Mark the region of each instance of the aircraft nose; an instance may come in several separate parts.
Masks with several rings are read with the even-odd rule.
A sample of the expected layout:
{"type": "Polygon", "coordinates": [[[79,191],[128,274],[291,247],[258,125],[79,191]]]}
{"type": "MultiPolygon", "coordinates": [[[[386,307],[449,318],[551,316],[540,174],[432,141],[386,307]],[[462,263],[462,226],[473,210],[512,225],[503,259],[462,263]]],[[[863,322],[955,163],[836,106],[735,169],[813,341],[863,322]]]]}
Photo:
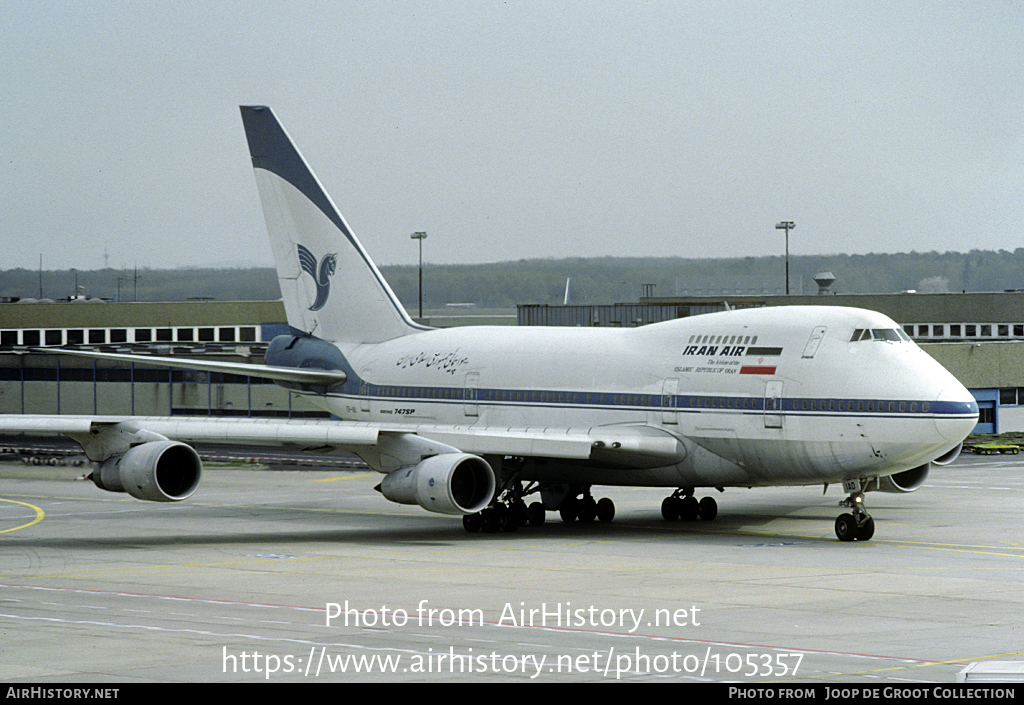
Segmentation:
{"type": "Polygon", "coordinates": [[[935,422],[938,432],[947,440],[958,443],[973,431],[978,422],[978,406],[976,400],[966,388],[958,383],[947,387],[936,397],[935,422]]]}

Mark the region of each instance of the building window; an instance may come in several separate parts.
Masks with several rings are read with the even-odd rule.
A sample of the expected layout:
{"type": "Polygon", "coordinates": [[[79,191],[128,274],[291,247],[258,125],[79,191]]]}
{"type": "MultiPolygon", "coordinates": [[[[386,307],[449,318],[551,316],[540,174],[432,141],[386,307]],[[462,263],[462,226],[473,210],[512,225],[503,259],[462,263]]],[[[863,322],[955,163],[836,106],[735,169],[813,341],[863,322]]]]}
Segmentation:
{"type": "Polygon", "coordinates": [[[23,343],[21,344],[28,346],[36,346],[40,345],[40,330],[26,330],[22,332],[23,343]]]}
{"type": "Polygon", "coordinates": [[[89,344],[101,344],[106,343],[106,330],[102,329],[89,329],[89,344]]]}
{"type": "Polygon", "coordinates": [[[152,329],[135,329],[135,342],[152,342],[152,329]]]}
{"type": "Polygon", "coordinates": [[[127,343],[127,329],[112,329],[110,332],[110,343],[127,343]]]}
{"type": "Polygon", "coordinates": [[[58,346],[63,344],[63,331],[59,330],[47,330],[45,333],[45,345],[50,346],[58,346]]]}
{"type": "Polygon", "coordinates": [[[194,329],[190,328],[177,328],[177,340],[180,342],[192,342],[194,339],[194,329]]]}
{"type": "Polygon", "coordinates": [[[67,343],[70,345],[80,345],[84,343],[85,338],[83,330],[79,329],[67,330],[67,343]]]}
{"type": "Polygon", "coordinates": [[[1018,404],[1017,388],[1001,388],[999,391],[999,403],[1001,406],[1014,405],[1018,404]]]}

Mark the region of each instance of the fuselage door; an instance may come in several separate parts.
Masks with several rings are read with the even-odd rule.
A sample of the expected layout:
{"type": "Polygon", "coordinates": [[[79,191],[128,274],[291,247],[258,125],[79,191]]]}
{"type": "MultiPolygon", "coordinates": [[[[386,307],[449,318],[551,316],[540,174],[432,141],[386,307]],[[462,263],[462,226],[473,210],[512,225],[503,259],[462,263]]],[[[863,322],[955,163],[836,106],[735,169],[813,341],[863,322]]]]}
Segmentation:
{"type": "Polygon", "coordinates": [[[464,415],[470,417],[476,417],[479,415],[478,402],[478,390],[480,373],[476,372],[468,372],[466,378],[464,392],[464,415]]]}
{"type": "Polygon", "coordinates": [[[370,397],[369,399],[370,385],[366,380],[372,372],[368,369],[363,369],[360,375],[362,379],[359,392],[360,398],[360,406],[362,412],[370,412],[370,397]]]}
{"type": "Polygon", "coordinates": [[[663,386],[662,403],[662,424],[677,424],[676,396],[678,389],[678,378],[665,379],[663,386]]]}
{"type": "Polygon", "coordinates": [[[802,355],[803,358],[813,358],[823,338],[826,331],[826,326],[818,326],[813,329],[811,336],[806,345],[802,355]]]}
{"type": "Polygon", "coordinates": [[[783,381],[767,381],[764,403],[764,423],[766,428],[782,428],[783,418],[782,413],[783,381]]]}

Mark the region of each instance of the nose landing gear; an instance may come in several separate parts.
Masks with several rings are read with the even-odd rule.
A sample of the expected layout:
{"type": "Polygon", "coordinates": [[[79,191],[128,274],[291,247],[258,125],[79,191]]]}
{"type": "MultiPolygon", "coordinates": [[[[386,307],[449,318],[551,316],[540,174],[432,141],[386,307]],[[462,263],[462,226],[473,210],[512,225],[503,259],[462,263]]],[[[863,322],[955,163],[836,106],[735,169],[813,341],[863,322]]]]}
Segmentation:
{"type": "Polygon", "coordinates": [[[874,533],[874,520],[867,512],[864,506],[864,494],[859,480],[848,480],[844,482],[844,489],[850,493],[848,497],[840,502],[839,506],[851,508],[852,513],[844,513],[837,518],[835,524],[835,531],[839,541],[866,541],[871,539],[874,533]]]}

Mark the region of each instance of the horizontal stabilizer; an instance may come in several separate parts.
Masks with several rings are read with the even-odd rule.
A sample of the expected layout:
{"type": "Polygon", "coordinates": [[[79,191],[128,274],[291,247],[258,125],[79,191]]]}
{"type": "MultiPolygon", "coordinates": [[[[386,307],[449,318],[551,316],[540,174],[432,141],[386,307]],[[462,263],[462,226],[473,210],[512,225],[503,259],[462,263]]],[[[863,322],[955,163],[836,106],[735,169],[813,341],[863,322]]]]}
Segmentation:
{"type": "Polygon", "coordinates": [[[155,366],[239,375],[302,384],[335,385],[345,382],[346,374],[342,371],[305,368],[277,367],[265,365],[219,361],[207,361],[190,358],[157,356],[48,348],[43,350],[48,353],[58,352],[62,354],[155,366]]]}

